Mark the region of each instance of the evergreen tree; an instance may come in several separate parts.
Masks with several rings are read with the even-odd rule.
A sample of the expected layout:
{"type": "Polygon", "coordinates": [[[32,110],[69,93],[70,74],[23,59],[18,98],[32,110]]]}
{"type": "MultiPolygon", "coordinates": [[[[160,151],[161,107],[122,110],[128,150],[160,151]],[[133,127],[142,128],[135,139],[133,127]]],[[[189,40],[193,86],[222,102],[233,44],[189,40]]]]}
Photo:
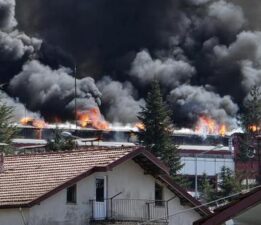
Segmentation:
{"type": "Polygon", "coordinates": [[[60,131],[56,126],[56,129],[54,131],[54,138],[49,140],[46,147],[47,151],[57,151],[72,150],[75,146],[75,144],[72,138],[64,138],[61,133],[61,129],[60,131]]]}
{"type": "Polygon", "coordinates": [[[5,146],[1,148],[1,151],[6,152],[4,153],[9,154],[13,153],[13,149],[11,145],[11,141],[17,134],[18,130],[16,126],[12,124],[13,114],[13,108],[8,106],[1,101],[1,96],[0,98],[0,142],[3,143],[8,144],[8,146],[5,146]]]}
{"type": "Polygon", "coordinates": [[[220,178],[221,182],[220,180],[219,187],[220,189],[217,198],[226,197],[235,193],[239,192],[241,189],[240,183],[239,181],[231,169],[224,166],[221,169],[220,178]]]}
{"type": "Polygon", "coordinates": [[[207,176],[206,173],[204,173],[202,178],[202,182],[200,188],[201,193],[200,198],[205,202],[209,202],[214,200],[215,198],[215,194],[216,192],[213,186],[210,182],[210,181],[207,176]]]}
{"type": "MultiPolygon", "coordinates": [[[[242,188],[240,184],[240,180],[239,177],[235,176],[235,175],[231,169],[224,166],[221,169],[220,177],[219,178],[220,182],[218,184],[218,188],[217,192],[216,190],[210,182],[206,175],[207,174],[204,174],[200,188],[201,194],[200,196],[202,201],[209,202],[214,201],[221,198],[224,198],[239,192],[242,188]]],[[[232,200],[234,198],[232,197],[228,198],[227,198],[222,202],[226,203],[232,200]]],[[[219,203],[221,203],[220,200],[219,203]]]]}
{"type": "Polygon", "coordinates": [[[181,177],[177,175],[183,166],[181,163],[178,148],[173,143],[171,129],[172,131],[172,123],[170,117],[170,112],[167,107],[163,100],[163,99],[158,81],[154,80],[149,91],[145,100],[145,107],[142,107],[141,111],[138,115],[138,119],[142,122],[144,126],[144,130],[141,131],[139,135],[139,139],[143,145],[155,155],[160,158],[168,165],[170,169],[170,173],[176,180],[181,182],[181,177]]]}

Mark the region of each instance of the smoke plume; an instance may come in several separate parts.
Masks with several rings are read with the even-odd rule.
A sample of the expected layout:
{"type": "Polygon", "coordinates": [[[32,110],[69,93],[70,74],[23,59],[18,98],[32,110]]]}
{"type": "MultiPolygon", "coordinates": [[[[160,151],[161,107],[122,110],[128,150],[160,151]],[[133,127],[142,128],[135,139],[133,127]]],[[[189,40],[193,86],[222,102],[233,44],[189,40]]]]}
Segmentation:
{"type": "MultiPolygon", "coordinates": [[[[74,78],[69,75],[71,71],[66,68],[61,67],[59,70],[53,70],[49,67],[41,64],[39,61],[33,60],[24,65],[21,72],[12,79],[9,86],[12,94],[19,97],[20,100],[25,103],[26,106],[34,111],[41,111],[44,115],[49,116],[62,115],[62,114],[66,115],[65,109],[69,111],[67,113],[73,112],[74,108],[74,97],[75,93],[74,78]]],[[[93,79],[88,77],[84,78],[76,82],[77,92],[77,106],[79,110],[86,110],[92,107],[96,107],[100,100],[101,95],[95,84],[93,79]]]]}
{"type": "Polygon", "coordinates": [[[180,110],[182,114],[188,115],[191,120],[197,120],[198,115],[208,115],[212,118],[221,123],[228,124],[232,128],[236,128],[237,124],[236,125],[235,115],[238,111],[238,107],[232,100],[230,96],[225,96],[221,97],[219,94],[212,92],[210,87],[196,86],[185,85],[181,85],[175,89],[170,92],[169,98],[169,102],[174,105],[178,105],[180,110]]]}
{"type": "MultiPolygon", "coordinates": [[[[15,18],[15,0],[0,0],[0,62],[1,82],[7,82],[4,89],[11,95],[2,94],[2,101],[15,108],[16,118],[30,114],[35,117],[43,116],[47,119],[52,119],[55,117],[60,117],[64,119],[71,117],[74,111],[74,101],[75,95],[74,78],[72,75],[72,70],[67,67],[72,65],[71,60],[63,51],[57,48],[43,44],[41,39],[30,37],[17,29],[17,21],[15,18]],[[40,113],[31,113],[30,110],[40,113]],[[17,100],[12,100],[11,96],[17,100]]],[[[84,76],[82,79],[77,79],[77,89],[76,94],[79,110],[86,110],[92,107],[96,107],[100,102],[100,93],[96,86],[92,78],[84,76]]]]}
{"type": "Polygon", "coordinates": [[[243,0],[167,0],[163,1],[153,0],[120,0],[110,1],[58,0],[54,1],[34,0],[15,1],[11,0],[0,0],[0,81],[5,84],[5,90],[11,97],[16,98],[31,111],[37,111],[48,120],[57,115],[67,120],[73,112],[74,99],[73,84],[74,64],[77,64],[77,101],[83,110],[98,105],[101,99],[101,109],[107,119],[113,122],[134,122],[140,105],[144,104],[143,99],[152,79],[156,78],[160,81],[165,98],[171,105],[175,122],[181,126],[191,126],[199,115],[206,114],[221,122],[225,122],[233,126],[235,116],[240,110],[245,98],[253,84],[261,85],[261,77],[260,53],[261,39],[260,15],[261,1],[253,0],[255,5],[243,0]]]}
{"type": "Polygon", "coordinates": [[[30,117],[34,118],[38,118],[40,117],[38,113],[34,113],[26,109],[24,105],[17,100],[13,98],[12,98],[2,91],[0,91],[1,103],[6,105],[7,106],[12,108],[13,109],[13,118],[14,122],[16,122],[20,120],[21,118],[29,116],[30,117]]]}
{"type": "Polygon", "coordinates": [[[196,70],[188,63],[182,60],[176,60],[172,58],[158,59],[153,60],[149,53],[146,51],[140,51],[136,56],[132,64],[130,74],[138,78],[141,83],[147,85],[151,83],[153,79],[159,80],[165,86],[175,87],[187,81],[192,77],[196,70]]]}
{"type": "Polygon", "coordinates": [[[144,106],[144,100],[142,99],[137,100],[132,96],[135,96],[134,90],[132,84],[128,82],[122,83],[116,81],[112,81],[110,77],[105,77],[101,80],[97,84],[100,90],[102,90],[102,101],[103,105],[106,109],[106,118],[113,122],[119,122],[126,123],[137,122],[137,115],[140,110],[140,106],[144,106]]]}

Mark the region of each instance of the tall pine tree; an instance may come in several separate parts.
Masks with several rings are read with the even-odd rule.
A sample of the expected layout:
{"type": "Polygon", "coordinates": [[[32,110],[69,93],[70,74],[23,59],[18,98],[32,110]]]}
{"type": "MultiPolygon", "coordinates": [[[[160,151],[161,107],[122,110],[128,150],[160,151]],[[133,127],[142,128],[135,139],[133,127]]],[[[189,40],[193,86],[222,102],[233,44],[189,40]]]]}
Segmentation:
{"type": "MultiPolygon", "coordinates": [[[[241,186],[239,181],[238,179],[239,177],[234,174],[234,173],[230,168],[223,166],[221,169],[220,178],[221,182],[220,180],[219,186],[220,190],[218,193],[218,198],[226,197],[238,192],[241,190],[241,186]]],[[[230,201],[230,199],[227,199],[227,201],[230,201]]]]}
{"type": "Polygon", "coordinates": [[[202,181],[200,187],[200,193],[201,191],[200,198],[205,202],[210,202],[214,200],[215,198],[216,191],[208,178],[206,173],[204,173],[202,177],[202,181]]]}
{"type": "Polygon", "coordinates": [[[180,177],[176,176],[183,166],[180,160],[179,151],[176,145],[174,144],[171,136],[172,124],[170,117],[170,112],[167,107],[163,100],[163,99],[158,81],[154,80],[149,91],[145,100],[145,106],[141,110],[138,115],[138,119],[142,122],[144,126],[144,130],[140,131],[139,139],[144,146],[155,155],[160,158],[168,165],[170,169],[170,173],[177,182],[181,181],[180,177]]]}
{"type": "Polygon", "coordinates": [[[17,134],[18,130],[16,126],[12,124],[13,120],[13,108],[6,105],[1,99],[1,93],[0,95],[0,142],[3,143],[8,144],[8,146],[2,146],[0,150],[1,151],[6,152],[4,153],[9,154],[13,153],[13,149],[11,145],[11,141],[17,134]]]}

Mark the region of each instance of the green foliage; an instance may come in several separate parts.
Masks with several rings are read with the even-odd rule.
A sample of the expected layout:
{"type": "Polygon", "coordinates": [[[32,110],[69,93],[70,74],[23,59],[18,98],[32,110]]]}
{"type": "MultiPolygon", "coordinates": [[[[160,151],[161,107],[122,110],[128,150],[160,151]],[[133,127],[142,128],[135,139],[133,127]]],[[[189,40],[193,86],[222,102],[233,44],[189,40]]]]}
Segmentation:
{"type": "Polygon", "coordinates": [[[216,191],[212,184],[211,185],[210,181],[205,173],[204,173],[202,178],[202,182],[200,187],[200,191],[201,193],[200,198],[205,202],[211,202],[211,201],[215,200],[216,196],[216,191]]]}
{"type": "Polygon", "coordinates": [[[221,181],[219,184],[220,189],[221,189],[219,193],[220,193],[221,197],[223,197],[231,195],[231,194],[239,192],[241,189],[240,183],[234,174],[232,170],[224,166],[223,166],[221,170],[221,172],[220,177],[221,181]]]}
{"type": "Polygon", "coordinates": [[[180,171],[183,166],[181,163],[178,149],[173,142],[171,137],[172,123],[170,117],[170,112],[167,107],[163,100],[159,84],[155,79],[152,84],[151,88],[145,100],[146,105],[142,109],[138,115],[138,119],[144,124],[145,129],[139,133],[139,139],[144,146],[154,154],[161,159],[169,166],[171,175],[178,180],[183,180],[178,176],[174,176],[180,171]]]}
{"type": "MultiPolygon", "coordinates": [[[[215,200],[233,195],[234,193],[238,193],[242,188],[240,184],[240,180],[238,176],[235,176],[235,175],[231,169],[224,166],[223,166],[221,170],[220,177],[220,181],[218,184],[218,190],[215,189],[208,179],[206,174],[203,175],[202,183],[200,187],[200,191],[201,193],[200,198],[205,202],[210,202],[215,200]]],[[[230,202],[233,197],[223,200],[224,203],[230,202]]]]}
{"type": "Polygon", "coordinates": [[[11,141],[17,134],[18,130],[16,126],[12,124],[13,112],[13,108],[8,106],[5,104],[1,102],[1,98],[0,100],[0,142],[8,144],[8,146],[2,147],[1,150],[7,154],[11,154],[13,153],[13,149],[11,145],[10,147],[11,141]]]}
{"type": "MultiPolygon", "coordinates": [[[[235,175],[231,169],[224,166],[221,169],[220,178],[219,176],[220,181],[218,184],[218,191],[212,191],[214,190],[208,187],[210,189],[206,191],[208,200],[212,200],[211,201],[230,196],[241,191],[242,187],[241,188],[239,177],[235,176],[235,175]]],[[[231,201],[233,197],[229,197],[222,201],[225,202],[225,203],[231,201]]]]}
{"type": "Polygon", "coordinates": [[[258,86],[253,86],[249,93],[248,97],[245,102],[244,107],[244,112],[241,116],[241,119],[243,127],[246,133],[251,134],[256,133],[260,131],[260,129],[254,130],[250,127],[254,125],[260,128],[261,122],[261,92],[258,86]]]}
{"type": "Polygon", "coordinates": [[[64,138],[61,133],[61,129],[60,131],[57,127],[54,131],[54,138],[50,140],[49,139],[46,147],[47,151],[58,151],[71,150],[75,147],[75,143],[72,138],[64,138]]]}

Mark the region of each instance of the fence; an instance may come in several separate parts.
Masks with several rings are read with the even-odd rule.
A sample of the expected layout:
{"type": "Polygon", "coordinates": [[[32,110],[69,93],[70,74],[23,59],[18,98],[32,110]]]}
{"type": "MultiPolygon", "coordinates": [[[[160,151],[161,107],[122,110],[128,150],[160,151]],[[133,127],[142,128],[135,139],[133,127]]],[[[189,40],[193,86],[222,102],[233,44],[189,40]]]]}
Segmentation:
{"type": "Polygon", "coordinates": [[[95,220],[109,219],[114,220],[126,220],[139,221],[154,220],[165,221],[168,216],[168,202],[166,201],[141,200],[139,199],[115,199],[112,198],[104,200],[103,202],[98,202],[94,200],[91,200],[92,210],[92,219],[95,220]]]}

